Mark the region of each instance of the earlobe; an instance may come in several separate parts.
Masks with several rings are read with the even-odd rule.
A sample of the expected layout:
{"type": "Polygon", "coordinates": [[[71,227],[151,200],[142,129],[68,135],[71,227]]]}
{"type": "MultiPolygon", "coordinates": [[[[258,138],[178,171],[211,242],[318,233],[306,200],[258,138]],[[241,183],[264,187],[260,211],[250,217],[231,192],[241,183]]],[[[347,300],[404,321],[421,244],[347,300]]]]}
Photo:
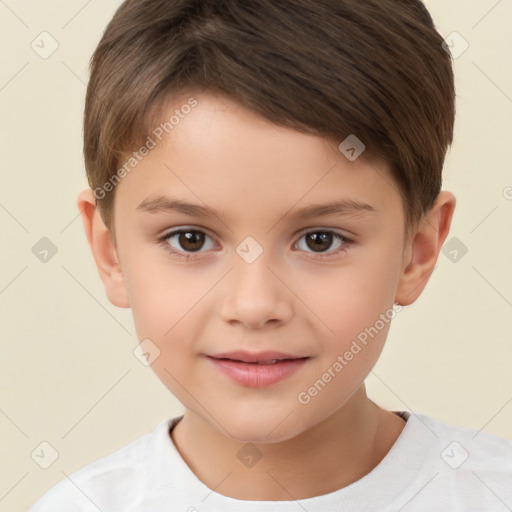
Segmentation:
{"type": "Polygon", "coordinates": [[[104,223],[96,204],[96,199],[91,189],[85,189],[78,195],[77,204],[81,215],[85,233],[95,261],[100,277],[104,285],[107,296],[110,302],[117,307],[125,308],[129,308],[130,304],[120,263],[116,249],[112,241],[111,235],[104,223]]]}
{"type": "Polygon", "coordinates": [[[449,232],[456,203],[455,195],[443,190],[439,195],[434,205],[421,221],[415,233],[408,242],[408,246],[404,252],[405,256],[394,300],[402,305],[412,304],[421,294],[434,270],[442,246],[449,232]]]}

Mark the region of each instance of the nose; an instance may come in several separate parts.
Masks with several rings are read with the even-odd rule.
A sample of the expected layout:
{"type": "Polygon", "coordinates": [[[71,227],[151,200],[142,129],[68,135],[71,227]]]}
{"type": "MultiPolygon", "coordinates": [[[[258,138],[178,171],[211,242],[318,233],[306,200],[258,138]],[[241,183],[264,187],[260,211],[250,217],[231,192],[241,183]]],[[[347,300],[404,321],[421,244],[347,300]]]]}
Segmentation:
{"type": "Polygon", "coordinates": [[[280,275],[279,269],[264,256],[265,252],[250,264],[235,254],[234,268],[223,282],[222,299],[220,307],[220,314],[223,320],[233,325],[242,325],[247,328],[254,329],[261,329],[267,326],[277,327],[289,321],[293,315],[293,294],[287,286],[285,277],[280,275]]]}

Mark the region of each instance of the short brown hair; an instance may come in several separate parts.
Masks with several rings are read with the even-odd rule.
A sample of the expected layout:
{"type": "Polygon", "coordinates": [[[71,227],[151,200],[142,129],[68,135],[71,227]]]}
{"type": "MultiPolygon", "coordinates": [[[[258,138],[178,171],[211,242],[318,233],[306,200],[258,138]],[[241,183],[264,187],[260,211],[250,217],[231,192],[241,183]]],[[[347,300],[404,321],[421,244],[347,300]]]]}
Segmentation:
{"type": "MultiPolygon", "coordinates": [[[[455,112],[455,91],[451,57],[443,47],[443,40],[421,0],[127,0],[119,8],[107,27],[91,59],[84,118],[84,158],[90,188],[96,190],[114,176],[123,158],[144,141],[153,128],[160,108],[178,92],[199,87],[220,92],[274,123],[341,142],[351,133],[365,144],[368,156],[374,155],[389,163],[402,197],[407,230],[432,207],[441,189],[442,170],[447,150],[452,141],[455,112]]],[[[112,233],[114,189],[96,201],[104,221],[112,233]]]]}

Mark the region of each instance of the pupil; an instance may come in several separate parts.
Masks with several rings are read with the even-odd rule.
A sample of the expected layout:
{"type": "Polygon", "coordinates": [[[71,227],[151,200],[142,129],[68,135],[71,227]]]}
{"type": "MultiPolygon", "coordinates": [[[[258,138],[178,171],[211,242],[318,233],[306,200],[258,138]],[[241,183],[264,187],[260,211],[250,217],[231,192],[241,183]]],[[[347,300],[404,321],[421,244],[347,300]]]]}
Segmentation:
{"type": "Polygon", "coordinates": [[[308,247],[313,250],[322,249],[328,249],[332,242],[332,233],[323,232],[319,234],[317,233],[313,233],[309,234],[306,238],[308,247]],[[312,244],[309,243],[311,240],[312,244]]]}

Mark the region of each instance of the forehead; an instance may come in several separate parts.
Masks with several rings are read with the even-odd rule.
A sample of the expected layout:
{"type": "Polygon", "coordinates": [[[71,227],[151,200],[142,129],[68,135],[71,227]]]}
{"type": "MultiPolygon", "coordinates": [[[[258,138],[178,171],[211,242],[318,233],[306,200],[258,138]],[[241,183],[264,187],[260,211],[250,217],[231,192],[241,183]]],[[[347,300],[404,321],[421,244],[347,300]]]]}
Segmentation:
{"type": "Polygon", "coordinates": [[[316,136],[274,124],[226,97],[218,94],[189,91],[173,98],[160,107],[154,129],[149,134],[152,148],[118,185],[116,207],[134,209],[150,197],[166,195],[196,203],[202,203],[228,215],[233,211],[270,217],[293,207],[302,208],[312,204],[343,199],[369,204],[377,211],[391,211],[401,207],[398,190],[385,163],[361,157],[352,162],[338,149],[339,141],[316,136]]]}

